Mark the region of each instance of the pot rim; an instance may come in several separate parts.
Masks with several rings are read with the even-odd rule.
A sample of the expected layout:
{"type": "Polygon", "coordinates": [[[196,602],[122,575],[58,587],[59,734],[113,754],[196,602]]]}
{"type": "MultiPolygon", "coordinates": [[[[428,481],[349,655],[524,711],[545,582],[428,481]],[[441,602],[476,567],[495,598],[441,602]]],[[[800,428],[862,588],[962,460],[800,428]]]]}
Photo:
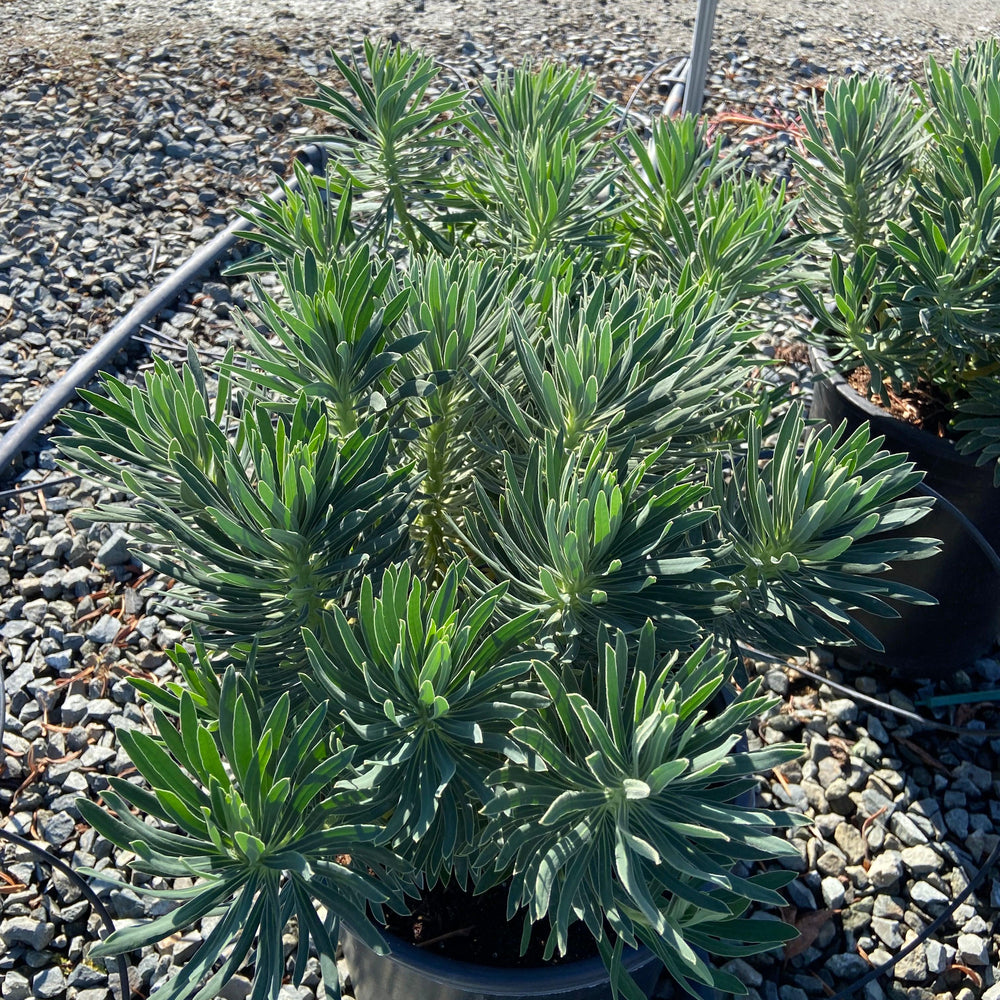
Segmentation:
{"type": "MultiPolygon", "coordinates": [[[[597,985],[607,980],[608,973],[599,955],[566,963],[532,968],[510,968],[482,965],[450,958],[415,947],[382,928],[378,928],[390,946],[390,953],[382,957],[411,969],[440,984],[470,991],[485,990],[497,995],[523,996],[532,992],[568,993],[597,985]]],[[[648,948],[626,949],[624,967],[631,973],[657,958],[648,948]]],[[[341,935],[349,935],[358,947],[367,948],[347,927],[342,927],[341,935]]]]}
{"type": "Polygon", "coordinates": [[[976,469],[983,468],[976,465],[976,457],[959,452],[955,444],[951,439],[939,437],[903,420],[876,406],[852,387],[834,365],[827,351],[819,345],[811,344],[808,348],[810,363],[815,374],[821,376],[840,396],[844,397],[870,421],[874,430],[879,433],[879,424],[891,424],[894,436],[905,447],[921,451],[943,461],[948,461],[976,469]]]}

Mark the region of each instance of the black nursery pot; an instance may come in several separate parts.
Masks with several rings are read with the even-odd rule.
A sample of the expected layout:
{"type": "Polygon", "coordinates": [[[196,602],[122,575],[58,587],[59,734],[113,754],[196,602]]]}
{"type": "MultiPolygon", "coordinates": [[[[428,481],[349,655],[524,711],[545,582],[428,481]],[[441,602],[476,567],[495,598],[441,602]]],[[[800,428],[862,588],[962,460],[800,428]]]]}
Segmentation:
{"type": "MultiPolygon", "coordinates": [[[[357,1000],[611,1000],[609,976],[599,955],[592,958],[537,968],[507,968],[479,965],[453,959],[413,946],[382,928],[382,933],[390,948],[389,955],[378,956],[341,925],[340,941],[357,1000]]],[[[626,950],[623,964],[645,996],[652,996],[664,967],[650,950],[643,948],[626,950]]],[[[692,983],[697,996],[703,1000],[722,1000],[722,995],[711,987],[692,983]]],[[[756,792],[751,789],[733,801],[736,806],[751,810],[757,806],[756,792]]],[[[710,711],[721,711],[734,697],[724,689],[711,702],[710,711]]],[[[747,752],[750,746],[744,734],[733,748],[737,752],[747,752]]],[[[708,960],[708,955],[696,948],[703,959],[708,960]]],[[[687,995],[678,989],[677,996],[687,995]]]]}
{"type": "MultiPolygon", "coordinates": [[[[900,619],[883,619],[859,613],[855,616],[880,639],[886,650],[881,654],[865,649],[854,650],[874,662],[921,677],[943,677],[972,664],[975,659],[991,651],[1000,633],[1000,575],[961,518],[938,504],[929,514],[903,533],[940,538],[943,551],[928,559],[898,563],[886,577],[921,589],[937,597],[939,604],[933,607],[899,605],[900,619]]],[[[978,529],[995,549],[1000,550],[1000,489],[994,488],[990,469],[976,466],[973,458],[959,454],[952,443],[890,416],[856,392],[835,370],[826,352],[812,348],[809,355],[815,376],[810,416],[837,426],[845,420],[852,431],[867,421],[873,434],[886,437],[884,447],[893,452],[904,452],[925,474],[925,483],[955,505],[978,529]]]]}
{"type": "MultiPolygon", "coordinates": [[[[357,1000],[520,1000],[610,1000],[611,994],[607,973],[600,957],[535,969],[489,967],[453,960],[415,947],[389,934],[384,934],[391,948],[390,955],[378,956],[347,931],[342,929],[341,942],[357,1000]]],[[[662,967],[654,955],[645,948],[626,956],[625,963],[627,969],[647,996],[652,994],[662,967]]],[[[702,995],[709,1000],[716,995],[709,990],[702,995]]]]}

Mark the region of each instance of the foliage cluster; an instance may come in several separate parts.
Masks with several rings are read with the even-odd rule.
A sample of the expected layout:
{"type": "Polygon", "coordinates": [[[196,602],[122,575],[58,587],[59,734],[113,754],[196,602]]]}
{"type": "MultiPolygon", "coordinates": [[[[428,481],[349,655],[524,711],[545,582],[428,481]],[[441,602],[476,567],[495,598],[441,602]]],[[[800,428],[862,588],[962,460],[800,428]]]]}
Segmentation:
{"type": "Polygon", "coordinates": [[[258,283],[254,306],[240,319],[250,348],[206,374],[193,352],[180,372],[159,360],[138,387],[106,375],[87,412],[67,413],[62,449],[75,468],[130,495],[131,503],[94,509],[91,517],[129,524],[149,564],[177,581],[169,599],[196,632],[195,648],[171,653],[183,680],[166,688],[136,682],[153,706],[157,733],[120,735],[145,784],[114,778],[105,799],[112,812],[82,803],[86,820],[133,855],[138,872],[196,877],[176,911],[106,939],[92,954],[109,955],[154,942],[213,912],[225,914],[183,972],[157,995],[209,998],[255,947],[254,1000],[274,996],[282,965],[281,929],[297,919],[299,978],[312,940],[323,959],[328,996],[339,988],[332,954],[340,924],[380,951],[379,905],[403,910],[407,894],[448,879],[477,890],[508,885],[511,917],[549,922],[548,953],[564,950],[570,923],[585,923],[621,995],[638,995],[621,962],[625,947],[648,946],[687,990],[707,983],[734,995],[745,988],[706,960],[775,948],[795,933],[778,921],[743,917],[751,902],[776,903],[789,875],[754,867],[791,849],[770,831],[797,819],[746,807],[755,774],[797,756],[797,746],[750,749],[739,742],[748,722],[772,704],[758,683],[734,684],[737,639],[789,653],[819,642],[877,642],[851,617],[857,609],[894,616],[892,602],[929,600],[880,576],[891,561],[929,555],[933,541],[893,535],[922,517],[928,501],[907,496],[921,475],[862,431],[809,428],[797,404],[776,415],[777,393],[750,347],[765,291],[794,281],[782,234],[795,207],[784,190],[739,174],[692,120],[658,122],[650,141],[613,135],[584,75],[552,66],[519,69],[472,94],[435,88],[436,68],[419,54],[366,42],[363,60],[337,60],[347,88],[323,85],[312,104],[332,116],[330,169],[321,178],[299,167],[284,199],[255,206],[257,255],[239,266],[258,283]]]}
{"type": "Polygon", "coordinates": [[[871,371],[870,393],[879,394],[886,383],[898,390],[902,384],[931,386],[948,402],[950,427],[960,451],[993,468],[995,485],[1000,483],[1000,215],[1000,42],[991,38],[966,53],[956,52],[949,66],[928,60],[925,85],[905,89],[879,77],[840,79],[827,90],[822,111],[806,117],[809,137],[795,163],[803,178],[804,220],[825,249],[830,266],[801,287],[802,299],[818,322],[815,334],[844,372],[863,365],[871,371]]]}

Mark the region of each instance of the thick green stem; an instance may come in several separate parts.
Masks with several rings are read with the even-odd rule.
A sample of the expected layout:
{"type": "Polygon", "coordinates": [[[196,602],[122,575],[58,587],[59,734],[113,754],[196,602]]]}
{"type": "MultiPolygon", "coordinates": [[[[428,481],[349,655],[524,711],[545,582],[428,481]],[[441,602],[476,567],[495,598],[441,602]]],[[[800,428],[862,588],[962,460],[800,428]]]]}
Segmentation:
{"type": "Polygon", "coordinates": [[[398,172],[394,149],[390,146],[385,146],[383,153],[383,159],[389,190],[391,194],[393,209],[408,244],[413,247],[420,243],[417,234],[413,226],[410,214],[406,204],[405,194],[398,172]]]}
{"type": "Polygon", "coordinates": [[[303,625],[315,631],[321,626],[319,618],[323,605],[318,581],[312,567],[311,552],[303,545],[295,554],[290,562],[289,584],[287,596],[301,618],[303,625]]]}
{"type": "Polygon", "coordinates": [[[393,203],[395,213],[399,219],[401,228],[408,244],[412,247],[418,246],[419,241],[417,234],[412,224],[411,218],[405,202],[405,196],[398,186],[393,187],[393,203]]]}
{"type": "Polygon", "coordinates": [[[443,518],[445,495],[448,489],[448,467],[447,456],[449,440],[449,415],[446,410],[427,428],[423,446],[424,469],[425,473],[422,482],[422,488],[425,498],[418,520],[424,534],[423,545],[425,570],[435,575],[441,572],[440,559],[446,540],[443,518]]]}
{"type": "Polygon", "coordinates": [[[359,428],[356,412],[352,398],[338,400],[333,406],[334,422],[338,434],[343,437],[348,437],[359,428]]]}

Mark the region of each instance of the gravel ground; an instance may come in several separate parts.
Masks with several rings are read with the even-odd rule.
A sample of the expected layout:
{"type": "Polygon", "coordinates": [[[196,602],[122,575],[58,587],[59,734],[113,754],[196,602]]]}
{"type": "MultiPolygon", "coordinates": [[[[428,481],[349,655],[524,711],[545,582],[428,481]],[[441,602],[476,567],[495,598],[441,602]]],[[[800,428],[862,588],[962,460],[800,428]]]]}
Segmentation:
{"type": "MultiPolygon", "coordinates": [[[[462,75],[475,76],[530,54],[557,53],[590,69],[607,97],[623,100],[649,68],[685,52],[694,4],[583,0],[510,4],[417,0],[408,3],[202,0],[95,4],[83,20],[77,4],[55,0],[0,2],[0,432],[4,431],[110,323],[230,218],[234,209],[284,171],[297,137],[316,129],[311,112],[295,104],[329,68],[328,49],[344,51],[368,30],[426,48],[462,75]]],[[[989,705],[971,702],[933,711],[921,698],[993,688],[1000,679],[1000,662],[990,659],[933,685],[868,673],[843,659],[813,658],[827,682],[815,681],[790,665],[756,664],[783,703],[751,739],[801,738],[809,753],[761,784],[762,799],[803,809],[814,822],[796,835],[801,856],[786,915],[803,929],[799,950],[732,964],[755,1000],[803,1000],[846,987],[905,946],[959,894],[996,843],[1000,820],[999,718],[989,705]]],[[[98,793],[129,764],[113,732],[147,722],[124,678],[135,672],[161,677],[181,623],[158,604],[165,582],[142,571],[121,536],[104,526],[76,528],[68,514],[95,501],[99,491],[72,483],[0,499],[0,659],[10,700],[0,776],[2,827],[29,837],[76,866],[119,868],[125,859],[81,823],[73,799],[98,793]]],[[[1000,30],[998,3],[858,2],[733,3],[722,0],[705,110],[750,112],[776,120],[800,106],[829,75],[875,70],[909,80],[925,57],[1000,30]]],[[[18,848],[0,845],[0,999],[107,1000],[107,977],[85,961],[99,923],[70,881],[50,874],[18,848]]],[[[988,879],[928,940],[886,975],[853,994],[868,1000],[1000,1000],[1000,949],[992,919],[1000,904],[1000,887],[988,879]]],[[[235,336],[229,317],[247,287],[214,279],[190,292],[145,335],[169,356],[191,339],[207,357],[235,336]]],[[[133,987],[145,995],[198,946],[197,933],[152,948],[131,971],[133,987]]],[[[162,910],[128,890],[101,893],[116,918],[129,922],[162,910]]],[[[780,137],[745,148],[758,168],[787,176],[786,143],[780,137]]],[[[54,455],[44,444],[17,470],[16,485],[29,486],[54,473],[54,455]]],[[[655,115],[667,88],[660,73],[646,85],[634,107],[655,115]]],[[[127,374],[143,370],[149,345],[138,341],[116,359],[127,374]]],[[[284,987],[281,1000],[312,1000],[319,982],[318,964],[302,989],[284,987]]],[[[224,995],[243,1000],[248,982],[238,977],[224,995]]]]}

